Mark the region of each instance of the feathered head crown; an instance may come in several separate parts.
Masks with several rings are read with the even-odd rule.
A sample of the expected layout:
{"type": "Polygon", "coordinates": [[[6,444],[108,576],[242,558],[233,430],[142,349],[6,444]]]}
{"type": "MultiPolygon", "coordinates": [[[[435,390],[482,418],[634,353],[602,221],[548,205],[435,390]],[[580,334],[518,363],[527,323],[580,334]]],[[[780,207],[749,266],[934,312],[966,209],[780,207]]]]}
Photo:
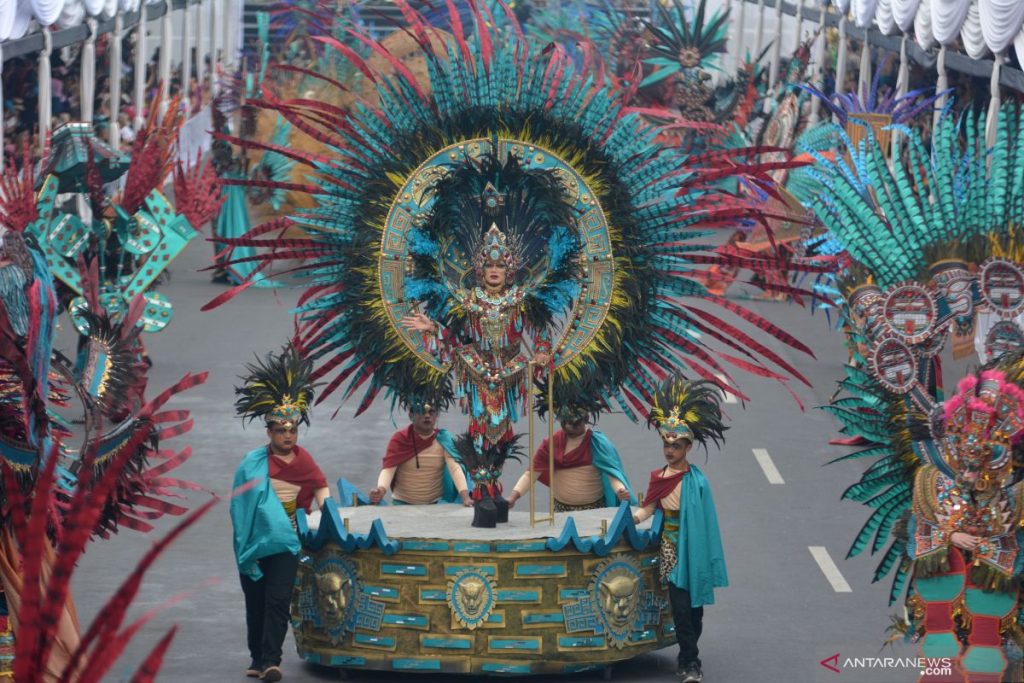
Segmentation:
{"type": "Polygon", "coordinates": [[[417,391],[401,396],[399,402],[403,410],[418,415],[433,409],[439,413],[446,411],[450,406],[454,398],[451,386],[446,383],[437,389],[424,387],[417,391]]]}
{"type": "Polygon", "coordinates": [[[474,259],[474,266],[479,274],[488,263],[502,263],[506,266],[510,277],[517,269],[519,264],[514,252],[510,247],[507,235],[499,229],[494,222],[484,235],[474,259]]]}
{"type": "Polygon", "coordinates": [[[257,358],[255,363],[245,364],[247,374],[241,377],[244,387],[236,387],[235,391],[237,398],[235,404],[236,411],[245,421],[261,418],[268,424],[275,423],[288,427],[303,423],[309,424],[308,411],[314,396],[314,386],[311,381],[312,361],[303,358],[292,345],[288,343],[280,354],[269,353],[264,359],[257,358]]]}
{"type": "Polygon", "coordinates": [[[655,393],[648,419],[648,426],[656,426],[663,440],[671,444],[683,439],[692,442],[698,442],[706,448],[708,439],[720,446],[724,443],[724,432],[727,428],[722,423],[719,388],[713,383],[703,380],[691,381],[677,374],[666,379],[655,393]]]}

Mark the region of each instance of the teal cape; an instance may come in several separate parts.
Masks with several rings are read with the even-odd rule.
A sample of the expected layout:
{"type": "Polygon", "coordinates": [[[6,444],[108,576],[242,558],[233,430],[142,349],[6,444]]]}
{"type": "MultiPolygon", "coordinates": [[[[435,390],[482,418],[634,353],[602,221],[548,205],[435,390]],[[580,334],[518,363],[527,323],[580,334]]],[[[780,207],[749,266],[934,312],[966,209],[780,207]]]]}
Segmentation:
{"type": "MultiPolygon", "coordinates": [[[[235,185],[225,185],[223,189],[225,200],[216,219],[215,235],[220,238],[238,238],[249,232],[251,225],[247,202],[246,187],[235,185]]],[[[259,261],[252,260],[239,263],[227,263],[225,268],[235,285],[247,280],[257,268],[259,261]]],[[[252,257],[256,255],[256,248],[249,246],[237,246],[229,250],[228,261],[252,257]]],[[[277,283],[267,279],[261,272],[255,275],[254,287],[278,287],[277,283]]],[[[245,178],[244,174],[236,173],[227,173],[225,177],[233,179],[245,178]]],[[[218,250],[224,246],[218,245],[218,250]]]]}
{"type": "Polygon", "coordinates": [[[299,538],[283,506],[271,486],[268,461],[268,446],[264,445],[248,453],[237,468],[233,483],[233,492],[250,482],[255,482],[249,489],[232,497],[230,505],[235,556],[240,573],[254,580],[262,579],[262,573],[257,563],[260,558],[282,553],[298,554],[301,546],[299,538]]]}
{"type": "Polygon", "coordinates": [[[622,465],[620,457],[614,445],[604,434],[596,430],[592,430],[591,443],[592,465],[600,472],[601,476],[605,507],[618,507],[620,502],[609,481],[609,477],[613,477],[623,484],[629,492],[631,505],[637,505],[637,499],[622,465]]]}
{"type": "MultiPolygon", "coordinates": [[[[473,489],[473,484],[467,469],[455,447],[453,435],[447,430],[441,428],[436,437],[437,441],[462,469],[467,483],[467,489],[471,494],[473,489]]],[[[446,503],[457,503],[461,502],[455,485],[446,466],[442,469],[443,475],[443,483],[441,500],[446,503]]]]}
{"type": "Polygon", "coordinates": [[[689,591],[692,607],[714,604],[714,588],[728,586],[728,578],[715,505],[709,483],[699,468],[691,464],[688,473],[682,477],[681,485],[679,531],[677,543],[678,560],[670,578],[674,586],[689,591]]]}

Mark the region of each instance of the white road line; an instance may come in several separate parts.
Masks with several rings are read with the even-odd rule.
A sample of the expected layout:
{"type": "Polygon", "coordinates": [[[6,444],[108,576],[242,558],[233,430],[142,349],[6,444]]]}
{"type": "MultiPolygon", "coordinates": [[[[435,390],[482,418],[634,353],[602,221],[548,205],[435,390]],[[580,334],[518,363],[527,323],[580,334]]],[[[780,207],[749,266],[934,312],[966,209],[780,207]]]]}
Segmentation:
{"type": "Polygon", "coordinates": [[[775,465],[766,449],[756,448],[751,450],[770,484],[777,485],[781,485],[785,483],[781,475],[775,465]]]}
{"type": "Polygon", "coordinates": [[[847,593],[852,592],[852,589],[839,570],[825,547],[821,546],[808,546],[809,551],[817,563],[822,572],[831,585],[834,591],[838,593],[847,593]]]}
{"type": "MultiPolygon", "coordinates": [[[[721,391],[723,398],[723,402],[726,404],[734,404],[738,403],[737,397],[733,394],[725,391],[721,391]]],[[[722,374],[716,374],[716,377],[724,384],[728,385],[727,378],[722,374]]]]}

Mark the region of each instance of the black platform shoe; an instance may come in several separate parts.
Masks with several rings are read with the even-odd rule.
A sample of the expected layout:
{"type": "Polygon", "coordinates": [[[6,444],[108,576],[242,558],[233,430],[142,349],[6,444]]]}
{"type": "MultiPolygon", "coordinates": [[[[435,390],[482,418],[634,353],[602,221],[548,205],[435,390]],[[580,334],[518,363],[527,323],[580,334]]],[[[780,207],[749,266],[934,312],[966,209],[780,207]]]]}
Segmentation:
{"type": "Polygon", "coordinates": [[[507,523],[509,514],[509,503],[503,496],[499,495],[492,499],[496,508],[496,521],[499,523],[507,523]]]}
{"type": "MultiPolygon", "coordinates": [[[[474,502],[474,516],[472,526],[482,528],[495,528],[498,520],[498,511],[496,506],[494,500],[488,497],[484,497],[474,502]]],[[[507,517],[507,502],[506,504],[506,519],[507,517]]]]}

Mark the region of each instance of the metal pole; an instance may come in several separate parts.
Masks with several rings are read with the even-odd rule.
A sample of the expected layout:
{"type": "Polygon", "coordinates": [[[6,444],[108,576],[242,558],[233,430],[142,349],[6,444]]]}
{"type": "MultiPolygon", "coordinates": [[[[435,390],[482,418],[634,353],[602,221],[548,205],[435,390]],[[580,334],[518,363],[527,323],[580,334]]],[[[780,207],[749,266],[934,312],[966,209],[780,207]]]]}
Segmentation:
{"type": "Polygon", "coordinates": [[[146,35],[147,31],[146,20],[146,14],[147,6],[143,4],[139,6],[139,21],[136,32],[135,59],[134,99],[135,107],[135,123],[136,131],[141,130],[145,120],[145,102],[146,68],[148,60],[146,35]]]}
{"type": "Polygon", "coordinates": [[[745,30],[746,8],[747,0],[739,0],[739,10],[737,22],[738,29],[736,32],[736,60],[737,67],[746,58],[739,52],[745,44],[745,30]]]}
{"type": "MultiPolygon", "coordinates": [[[[797,49],[801,43],[804,18],[803,14],[804,8],[804,0],[797,0],[796,17],[796,26],[795,45],[797,49]]],[[[781,36],[781,29],[780,34],[781,36]]]]}
{"type": "MultiPolygon", "coordinates": [[[[908,36],[904,33],[901,41],[900,50],[900,60],[897,78],[897,97],[902,97],[908,92],[909,70],[907,58],[907,48],[908,36]]],[[[901,137],[898,130],[893,130],[891,140],[891,149],[890,162],[897,163],[900,155],[901,137]]]]}
{"type": "Polygon", "coordinates": [[[755,35],[755,42],[754,57],[756,58],[760,56],[762,51],[763,45],[764,21],[764,4],[763,0],[758,0],[757,7],[758,14],[755,35]]]}
{"type": "Polygon", "coordinates": [[[110,121],[108,142],[113,149],[118,150],[120,146],[119,126],[118,119],[120,111],[122,64],[123,16],[119,8],[114,18],[114,27],[111,36],[111,46],[109,67],[110,109],[110,121]]]}
{"type": "MultiPolygon", "coordinates": [[[[528,387],[527,407],[528,411],[528,433],[529,449],[528,453],[529,463],[529,482],[530,504],[530,522],[531,528],[535,527],[536,523],[534,488],[535,469],[533,456],[535,444],[534,394],[532,387],[528,387]]],[[[531,358],[527,365],[527,372],[528,382],[532,382],[535,364],[531,358]]],[[[549,481],[553,484],[553,478],[549,477],[549,481]]]]}
{"type": "Polygon", "coordinates": [[[846,31],[847,21],[847,17],[844,13],[840,18],[838,26],[838,40],[835,93],[844,93],[846,85],[848,41],[846,31]]]}
{"type": "Polygon", "coordinates": [[[219,44],[222,32],[219,22],[220,20],[220,14],[218,11],[219,0],[212,0],[210,3],[210,14],[209,19],[211,28],[210,37],[210,88],[211,98],[215,97],[219,92],[219,80],[218,67],[220,63],[219,44]]]}
{"type": "Polygon", "coordinates": [[[167,10],[161,19],[161,29],[159,73],[161,100],[161,114],[165,113],[169,105],[170,97],[171,63],[173,48],[173,40],[171,8],[169,4],[167,10]]]}
{"type": "Polygon", "coordinates": [[[553,526],[555,521],[555,503],[554,490],[555,480],[554,457],[554,421],[555,419],[553,405],[553,367],[548,367],[547,395],[548,411],[548,439],[549,473],[549,497],[550,525],[553,526]]]}
{"type": "Polygon", "coordinates": [[[44,45],[39,57],[38,90],[38,105],[39,119],[38,123],[39,147],[41,152],[46,148],[48,136],[50,131],[52,98],[51,89],[51,68],[50,55],[52,48],[52,34],[47,27],[42,32],[44,45]]]}
{"type": "MultiPolygon", "coordinates": [[[[192,9],[196,15],[196,19],[195,23],[196,29],[195,68],[196,73],[197,95],[202,101],[202,89],[204,85],[205,77],[205,63],[206,31],[207,27],[203,17],[203,11],[204,7],[201,0],[198,4],[193,6],[192,9]]],[[[191,92],[191,77],[189,80],[191,92]]],[[[190,92],[190,96],[194,93],[190,92]]]]}
{"type": "Polygon", "coordinates": [[[192,15],[191,6],[187,4],[183,9],[182,50],[181,91],[182,105],[187,115],[190,110],[190,85],[192,62],[191,46],[192,20],[192,15]]]}
{"type": "Polygon", "coordinates": [[[993,67],[990,82],[990,101],[987,115],[986,128],[986,143],[989,147],[995,144],[998,124],[999,111],[1001,104],[1000,75],[1004,53],[994,54],[993,67]]]}
{"type": "Polygon", "coordinates": [[[866,34],[865,39],[862,44],[859,68],[858,95],[867,91],[870,86],[872,79],[871,70],[872,66],[870,47],[866,34]]]}
{"type": "Polygon", "coordinates": [[[781,48],[783,28],[783,23],[782,4],[781,0],[777,0],[775,10],[776,23],[775,26],[775,39],[773,40],[772,47],[769,77],[769,89],[774,88],[777,83],[781,59],[781,48]]]}
{"type": "MultiPolygon", "coordinates": [[[[943,43],[940,47],[937,58],[936,65],[937,74],[936,91],[941,92],[948,88],[948,79],[945,65],[946,51],[946,47],[943,43]]],[[[946,95],[937,98],[935,110],[933,117],[933,130],[937,129],[941,115],[942,110],[946,103],[946,95]]]]}
{"type": "Polygon", "coordinates": [[[98,24],[95,18],[89,17],[85,23],[88,31],[88,35],[83,46],[80,69],[80,95],[81,99],[80,108],[81,121],[92,123],[94,116],[95,78],[96,63],[95,54],[95,41],[98,24]]]}
{"type": "MultiPolygon", "coordinates": [[[[815,40],[813,57],[814,67],[814,84],[824,93],[824,70],[825,48],[827,39],[825,29],[828,6],[823,4],[820,8],[820,16],[817,35],[815,40]]],[[[812,126],[820,121],[820,108],[821,102],[818,97],[811,97],[809,122],[812,126]]]]}

